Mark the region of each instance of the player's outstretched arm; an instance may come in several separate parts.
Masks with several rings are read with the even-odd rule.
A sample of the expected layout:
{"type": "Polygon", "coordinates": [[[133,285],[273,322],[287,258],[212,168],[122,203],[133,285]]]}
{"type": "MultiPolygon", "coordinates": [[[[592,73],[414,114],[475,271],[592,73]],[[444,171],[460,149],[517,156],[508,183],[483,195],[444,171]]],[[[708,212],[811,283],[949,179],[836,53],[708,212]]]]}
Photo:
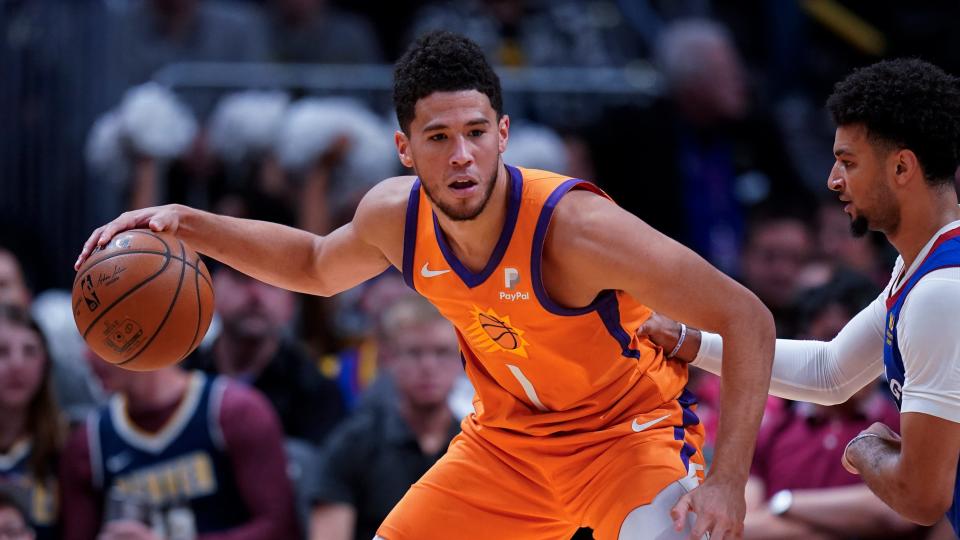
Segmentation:
{"type": "Polygon", "coordinates": [[[683,511],[695,511],[698,519],[693,532],[698,539],[707,530],[716,538],[740,536],[745,512],[744,490],[768,388],[775,336],[773,316],[752,293],[714,268],[687,248],[661,234],[637,218],[607,200],[588,192],[575,191],[563,198],[557,207],[548,241],[548,250],[563,260],[549,260],[551,266],[560,265],[565,269],[563,283],[581,288],[586,286],[588,293],[611,289],[624,290],[645,304],[674,318],[720,333],[725,339],[721,401],[722,413],[712,469],[705,483],[682,499],[683,511]]]}
{"type": "MultiPolygon", "coordinates": [[[[824,405],[836,405],[846,401],[859,390],[879,377],[883,371],[883,325],[885,309],[882,299],[877,299],[859,313],[830,341],[777,339],[769,394],[791,400],[806,401],[824,405]]],[[[717,375],[721,375],[723,343],[721,336],[688,326],[685,340],[676,357],[717,375]]],[[[638,335],[645,336],[666,350],[672,350],[678,341],[680,323],[656,313],[637,330],[638,335]]]]}
{"type": "Polygon", "coordinates": [[[182,239],[194,249],[253,277],[276,286],[300,292],[328,296],[352,287],[380,273],[388,267],[394,257],[402,257],[402,240],[405,208],[411,179],[400,177],[386,180],[373,188],[361,201],[353,221],[324,236],[273,223],[218,215],[181,205],[168,205],[129,211],[94,231],[84,245],[76,264],[77,269],[97,247],[105,246],[113,236],[125,230],[148,227],[155,231],[166,231],[182,239]]]}

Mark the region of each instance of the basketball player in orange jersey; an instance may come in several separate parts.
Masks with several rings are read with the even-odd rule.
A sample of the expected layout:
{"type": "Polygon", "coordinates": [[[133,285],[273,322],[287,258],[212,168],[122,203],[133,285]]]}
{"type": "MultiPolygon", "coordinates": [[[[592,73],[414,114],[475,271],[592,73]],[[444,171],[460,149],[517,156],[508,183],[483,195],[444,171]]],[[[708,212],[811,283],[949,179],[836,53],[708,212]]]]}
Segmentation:
{"type": "Polygon", "coordinates": [[[264,281],[296,291],[327,296],[351,288],[395,265],[408,284],[433,302],[456,327],[465,368],[476,389],[475,408],[443,458],[412,487],[379,528],[377,537],[388,540],[429,539],[568,539],[579,526],[592,527],[598,539],[740,538],[745,510],[744,489],[769,380],[774,340],[773,318],[756,297],[691,252],[618,207],[592,184],[552,173],[511,167],[501,161],[509,135],[509,118],[503,114],[499,80],[475,43],[451,33],[435,32],[419,39],[396,65],[394,98],[400,127],[394,137],[401,162],[419,175],[385,179],[364,197],[352,222],[324,237],[269,223],[220,216],[177,205],[134,210],[95,230],[83,248],[78,263],[120,231],[141,226],[171,232],[201,252],[264,281]],[[725,338],[721,419],[712,469],[703,481],[702,429],[695,414],[695,399],[684,389],[688,374],[684,364],[666,361],[664,351],[634,334],[653,309],[720,333],[725,338]],[[681,516],[675,529],[670,510],[681,516]]]}

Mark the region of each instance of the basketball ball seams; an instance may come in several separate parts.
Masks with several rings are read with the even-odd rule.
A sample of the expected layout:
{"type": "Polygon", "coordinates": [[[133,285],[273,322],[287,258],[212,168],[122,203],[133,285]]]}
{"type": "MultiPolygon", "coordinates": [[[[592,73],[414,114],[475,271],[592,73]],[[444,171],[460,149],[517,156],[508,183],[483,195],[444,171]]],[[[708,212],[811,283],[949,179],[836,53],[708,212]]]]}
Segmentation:
{"type": "MultiPolygon", "coordinates": [[[[174,258],[182,261],[183,263],[197,271],[201,278],[203,278],[212,289],[212,284],[209,278],[201,272],[199,264],[202,262],[200,257],[198,256],[196,263],[192,263],[186,260],[186,255],[182,258],[176,257],[176,255],[170,255],[174,258]]],[[[131,232],[139,232],[155,238],[162,242],[166,246],[169,252],[169,247],[166,242],[162,237],[148,229],[135,229],[131,232]]],[[[178,240],[183,248],[183,243],[178,239],[178,240]]]]}
{"type": "MultiPolygon", "coordinates": [[[[130,250],[119,253],[115,253],[105,257],[90,262],[89,267],[81,273],[78,273],[75,279],[74,286],[78,280],[83,278],[87,273],[91,269],[102,262],[124,255],[141,254],[155,254],[163,256],[167,255],[166,253],[153,250],[130,250]]],[[[189,261],[186,261],[182,258],[172,254],[168,257],[184,263],[198,272],[203,280],[212,287],[212,284],[209,278],[201,272],[198,265],[189,261]]],[[[198,262],[202,261],[198,257],[198,262]]]]}
{"type": "Polygon", "coordinates": [[[177,286],[167,310],[159,324],[145,344],[133,355],[129,358],[120,362],[113,364],[120,366],[127,364],[135,359],[146,350],[147,350],[157,336],[162,330],[165,324],[169,318],[175,306],[181,290],[187,265],[185,248],[181,240],[179,241],[181,249],[181,258],[173,256],[169,257],[181,260],[181,271],[177,286]]]}
{"type": "MultiPolygon", "coordinates": [[[[162,274],[170,264],[171,256],[165,256],[162,266],[154,273],[141,281],[122,294],[109,305],[104,308],[89,324],[83,333],[85,341],[89,333],[99,321],[117,305],[142,287],[150,282],[158,276],[162,274]]],[[[160,252],[149,252],[163,256],[160,252]]]]}

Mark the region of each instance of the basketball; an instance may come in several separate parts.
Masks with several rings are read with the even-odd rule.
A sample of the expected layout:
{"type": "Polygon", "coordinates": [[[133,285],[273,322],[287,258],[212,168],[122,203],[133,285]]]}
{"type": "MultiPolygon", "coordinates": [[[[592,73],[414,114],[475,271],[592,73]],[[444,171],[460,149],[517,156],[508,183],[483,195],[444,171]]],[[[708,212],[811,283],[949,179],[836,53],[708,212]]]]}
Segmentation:
{"type": "Polygon", "coordinates": [[[112,238],[108,245],[94,252],[78,271],[73,284],[72,308],[77,328],[90,348],[105,361],[132,371],[149,371],[172,365],[182,360],[196,348],[206,333],[212,318],[214,302],[211,277],[200,257],[182,241],[169,234],[137,229],[125,231],[112,238]]]}

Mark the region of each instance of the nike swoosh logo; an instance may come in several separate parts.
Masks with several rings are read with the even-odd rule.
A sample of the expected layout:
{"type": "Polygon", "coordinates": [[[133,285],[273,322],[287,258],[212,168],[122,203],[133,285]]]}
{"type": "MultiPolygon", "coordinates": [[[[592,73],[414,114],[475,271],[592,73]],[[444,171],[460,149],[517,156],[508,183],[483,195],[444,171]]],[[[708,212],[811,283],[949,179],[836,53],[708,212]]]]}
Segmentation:
{"type": "Polygon", "coordinates": [[[643,431],[660,422],[668,418],[669,418],[669,414],[664,416],[647,422],[640,425],[635,418],[632,423],[632,428],[634,432],[639,432],[643,431]]]}
{"type": "Polygon", "coordinates": [[[436,277],[437,276],[450,272],[450,269],[440,270],[430,270],[428,267],[429,262],[425,262],[425,263],[421,269],[421,275],[426,278],[436,277]]]}

